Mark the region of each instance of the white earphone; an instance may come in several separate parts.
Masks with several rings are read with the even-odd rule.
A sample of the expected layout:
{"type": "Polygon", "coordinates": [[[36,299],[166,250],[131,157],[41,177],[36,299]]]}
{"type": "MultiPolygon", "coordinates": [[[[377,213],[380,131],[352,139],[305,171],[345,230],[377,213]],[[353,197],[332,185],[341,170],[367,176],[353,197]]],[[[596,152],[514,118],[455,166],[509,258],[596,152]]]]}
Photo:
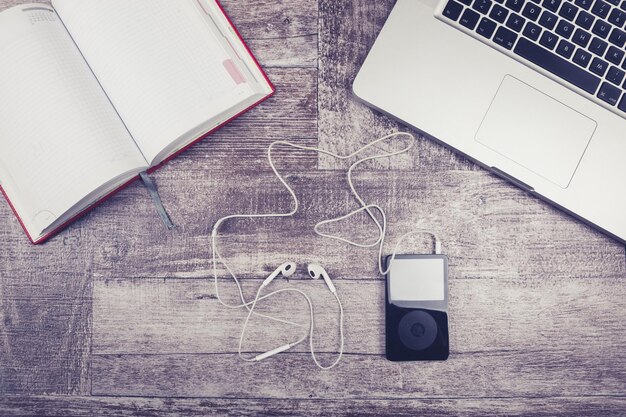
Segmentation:
{"type": "Polygon", "coordinates": [[[396,156],[407,152],[415,147],[416,139],[411,133],[398,132],[380,138],[345,156],[322,149],[300,145],[284,141],[276,141],[269,146],[267,155],[270,166],[276,176],[290,194],[293,204],[292,209],[285,213],[235,214],[221,218],[214,225],[211,236],[213,272],[216,296],[220,303],[226,307],[233,309],[245,308],[249,311],[242,330],[239,345],[239,354],[242,359],[248,361],[259,361],[290,349],[308,338],[310,343],[310,351],[314,362],[320,369],[329,369],[337,365],[341,359],[344,347],[343,323],[344,317],[343,308],[335,287],[326,271],[320,265],[310,264],[307,269],[309,276],[315,279],[322,278],[327,286],[338,302],[340,309],[340,346],[337,359],[329,366],[322,366],[315,355],[313,343],[314,323],[313,305],[308,295],[299,289],[291,288],[278,289],[261,296],[261,291],[280,275],[286,277],[290,276],[296,272],[296,264],[292,262],[284,263],[265,279],[259,288],[253,301],[246,302],[239,280],[219,252],[217,242],[221,225],[227,221],[237,219],[283,218],[295,215],[299,209],[299,201],[294,191],[277,169],[273,161],[272,152],[275,147],[281,145],[304,151],[312,151],[341,160],[353,158],[380,143],[401,136],[409,138],[411,143],[398,151],[386,152],[360,159],[353,163],[348,170],[347,179],[350,189],[360,207],[345,215],[317,223],[314,228],[315,233],[320,236],[344,242],[352,246],[363,248],[378,247],[378,267],[381,275],[386,275],[391,267],[401,243],[410,235],[423,234],[431,236],[433,240],[435,253],[441,253],[441,244],[436,235],[430,231],[419,229],[406,233],[399,238],[392,253],[387,269],[383,269],[382,255],[387,229],[387,220],[385,212],[380,206],[366,203],[355,189],[352,177],[354,169],[368,161],[396,156]],[[241,351],[247,325],[252,315],[299,327],[307,327],[301,324],[260,313],[254,311],[257,302],[283,292],[291,292],[303,296],[309,307],[310,316],[308,333],[294,343],[290,343],[251,358],[244,357],[241,351]],[[373,243],[361,243],[320,231],[321,227],[347,219],[363,211],[369,216],[378,230],[378,237],[373,243]],[[222,299],[219,290],[217,265],[219,261],[231,276],[238,290],[241,304],[229,304],[222,299]],[[374,215],[373,210],[378,211],[382,218],[382,222],[374,215]]]}
{"type": "Polygon", "coordinates": [[[284,277],[288,277],[292,275],[296,272],[296,264],[293,262],[287,262],[278,267],[275,271],[271,274],[262,282],[261,287],[264,287],[270,284],[278,275],[282,275],[284,277]]]}
{"type": "Polygon", "coordinates": [[[324,268],[319,265],[315,264],[310,264],[307,269],[310,276],[314,279],[319,279],[321,276],[332,293],[336,293],[336,289],[327,273],[324,268]]]}
{"type": "Polygon", "coordinates": [[[302,291],[295,289],[286,289],[283,291],[293,291],[298,293],[304,297],[309,307],[310,316],[309,331],[295,342],[286,344],[251,358],[244,357],[242,350],[246,329],[250,319],[253,314],[261,292],[266,287],[278,276],[288,277],[294,274],[296,270],[296,264],[292,262],[287,262],[280,266],[262,282],[258,289],[254,300],[251,306],[248,310],[248,314],[244,322],[240,336],[238,352],[239,356],[246,362],[261,361],[288,350],[305,341],[308,337],[310,341],[310,350],[314,361],[319,368],[324,369],[330,369],[338,364],[343,354],[344,344],[344,334],[343,330],[344,316],[343,306],[337,294],[336,289],[324,268],[317,264],[310,264],[307,269],[311,278],[316,279],[323,278],[330,291],[335,297],[338,303],[340,310],[340,345],[338,357],[330,366],[324,366],[320,364],[316,357],[313,344],[314,326],[314,316],[312,300],[302,291]]]}

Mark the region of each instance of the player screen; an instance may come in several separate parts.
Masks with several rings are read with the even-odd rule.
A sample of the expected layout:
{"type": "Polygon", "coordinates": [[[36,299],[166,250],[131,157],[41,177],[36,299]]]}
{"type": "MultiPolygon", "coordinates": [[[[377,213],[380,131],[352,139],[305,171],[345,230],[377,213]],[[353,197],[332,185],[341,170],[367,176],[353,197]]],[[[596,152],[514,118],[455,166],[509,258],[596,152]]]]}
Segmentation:
{"type": "Polygon", "coordinates": [[[416,259],[400,258],[396,258],[392,263],[391,269],[389,275],[389,302],[416,301],[445,301],[445,268],[444,259],[438,258],[422,258],[416,259]]]}

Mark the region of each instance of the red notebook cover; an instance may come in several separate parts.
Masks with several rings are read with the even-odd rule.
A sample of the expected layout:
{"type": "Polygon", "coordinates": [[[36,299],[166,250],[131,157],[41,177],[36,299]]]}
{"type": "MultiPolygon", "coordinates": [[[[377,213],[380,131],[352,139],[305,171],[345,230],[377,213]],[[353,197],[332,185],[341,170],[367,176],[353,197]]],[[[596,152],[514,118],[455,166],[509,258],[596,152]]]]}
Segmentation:
{"type": "MultiPolygon", "coordinates": [[[[204,139],[231,121],[255,107],[274,95],[275,91],[275,87],[269,79],[267,75],[233,23],[218,0],[215,1],[221,12],[230,25],[268,84],[271,89],[271,93],[261,99],[197,139],[156,166],[149,169],[148,172],[153,173],[177,156],[184,152],[192,146],[204,139]]],[[[124,184],[102,198],[57,228],[47,234],[36,240],[30,235],[25,225],[4,189],[0,185],[0,191],[5,198],[31,243],[37,245],[42,244],[60,232],[72,223],[81,218],[120,191],[127,187],[140,177],[136,176],[124,184]]],[[[204,9],[199,0],[198,1],[199,5],[204,9]]]]}

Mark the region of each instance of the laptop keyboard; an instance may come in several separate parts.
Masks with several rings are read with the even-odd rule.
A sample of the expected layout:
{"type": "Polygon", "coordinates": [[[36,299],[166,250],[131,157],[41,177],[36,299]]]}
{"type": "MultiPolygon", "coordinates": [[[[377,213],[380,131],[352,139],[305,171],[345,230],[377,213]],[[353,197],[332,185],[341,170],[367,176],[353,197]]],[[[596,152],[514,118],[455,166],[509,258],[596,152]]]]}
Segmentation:
{"type": "Polygon", "coordinates": [[[563,80],[575,90],[586,92],[588,97],[626,118],[626,30],[626,0],[444,0],[438,16],[445,21],[523,62],[531,62],[563,80]]]}

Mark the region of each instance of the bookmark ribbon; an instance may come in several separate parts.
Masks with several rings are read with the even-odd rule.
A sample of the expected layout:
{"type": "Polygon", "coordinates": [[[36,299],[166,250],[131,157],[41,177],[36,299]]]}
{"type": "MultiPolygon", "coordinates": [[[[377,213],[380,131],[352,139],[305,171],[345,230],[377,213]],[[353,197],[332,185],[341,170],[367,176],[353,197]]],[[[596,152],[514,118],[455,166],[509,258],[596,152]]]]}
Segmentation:
{"type": "Polygon", "coordinates": [[[152,199],[155,205],[157,211],[163,223],[169,231],[177,226],[174,225],[166,211],[158,192],[155,184],[149,176],[147,172],[141,172],[140,176],[152,199]]]}

